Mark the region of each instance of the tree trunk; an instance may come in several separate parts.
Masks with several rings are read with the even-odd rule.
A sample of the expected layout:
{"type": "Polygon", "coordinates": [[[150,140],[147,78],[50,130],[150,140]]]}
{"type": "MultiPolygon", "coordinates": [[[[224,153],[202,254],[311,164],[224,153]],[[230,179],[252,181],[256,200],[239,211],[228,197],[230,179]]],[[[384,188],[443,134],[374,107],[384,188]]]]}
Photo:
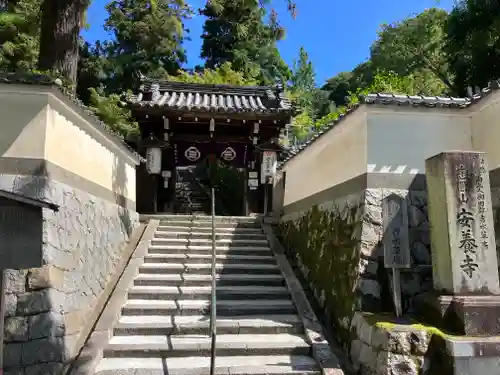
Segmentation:
{"type": "Polygon", "coordinates": [[[76,84],[79,47],[79,35],[84,12],[88,4],[87,0],[44,0],[41,8],[42,14],[40,44],[39,64],[39,69],[43,71],[52,71],[57,72],[66,78],[74,85],[76,84]]]}

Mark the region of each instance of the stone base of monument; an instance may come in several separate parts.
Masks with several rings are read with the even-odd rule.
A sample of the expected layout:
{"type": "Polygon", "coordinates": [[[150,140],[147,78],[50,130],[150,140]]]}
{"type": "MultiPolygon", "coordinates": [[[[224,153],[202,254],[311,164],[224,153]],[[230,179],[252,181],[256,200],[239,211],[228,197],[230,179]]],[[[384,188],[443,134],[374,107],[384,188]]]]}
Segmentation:
{"type": "Polygon", "coordinates": [[[498,375],[500,372],[499,368],[500,358],[500,337],[489,337],[447,336],[433,335],[428,347],[426,355],[427,363],[426,374],[433,375],[498,375]]]}
{"type": "Polygon", "coordinates": [[[479,336],[500,336],[500,296],[456,296],[440,295],[431,292],[418,296],[414,301],[414,306],[418,315],[427,322],[446,331],[456,335],[479,336]]]}

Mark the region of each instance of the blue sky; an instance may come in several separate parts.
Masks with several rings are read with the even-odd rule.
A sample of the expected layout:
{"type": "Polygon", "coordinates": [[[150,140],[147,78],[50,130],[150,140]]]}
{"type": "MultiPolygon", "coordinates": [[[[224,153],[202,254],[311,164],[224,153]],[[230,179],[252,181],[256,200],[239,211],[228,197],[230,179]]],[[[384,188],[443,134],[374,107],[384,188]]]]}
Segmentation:
{"type": "MultiPolygon", "coordinates": [[[[320,86],[325,80],[342,71],[350,70],[369,57],[369,47],[376,38],[380,24],[394,22],[433,6],[437,6],[450,10],[454,0],[348,0],[296,0],[298,11],[297,19],[293,20],[287,13],[284,5],[286,0],[274,0],[283,25],[287,30],[287,37],[279,43],[280,52],[285,61],[291,65],[296,58],[300,47],[304,46],[315,67],[317,82],[320,86]]],[[[107,14],[104,7],[110,0],[93,0],[88,13],[87,18],[90,28],[83,33],[84,38],[90,41],[108,38],[102,27],[107,14]]],[[[202,31],[203,17],[197,16],[188,21],[187,27],[191,30],[190,36],[193,39],[185,44],[188,52],[188,62],[187,67],[192,67],[202,62],[199,57],[201,42],[199,37],[202,31]]],[[[195,8],[199,8],[204,4],[205,0],[190,0],[189,3],[195,8]]]]}

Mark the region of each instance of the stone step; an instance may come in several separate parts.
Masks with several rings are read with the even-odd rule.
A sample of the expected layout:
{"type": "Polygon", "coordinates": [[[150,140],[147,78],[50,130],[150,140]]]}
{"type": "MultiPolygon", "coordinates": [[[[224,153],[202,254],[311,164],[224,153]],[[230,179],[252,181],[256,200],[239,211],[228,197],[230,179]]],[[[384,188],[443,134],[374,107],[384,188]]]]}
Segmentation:
{"type": "MultiPolygon", "coordinates": [[[[188,220],[161,220],[159,225],[163,226],[186,227],[211,227],[212,224],[210,220],[198,220],[194,221],[188,220]]],[[[243,222],[239,223],[235,222],[228,222],[216,221],[216,228],[240,229],[244,228],[249,229],[261,229],[259,223],[243,222]]]]}
{"type": "MultiPolygon", "coordinates": [[[[140,268],[139,273],[172,274],[210,274],[212,265],[209,263],[144,263],[140,268]]],[[[257,264],[235,263],[224,264],[220,263],[215,265],[217,273],[225,273],[236,274],[240,273],[249,274],[280,274],[281,271],[277,264],[257,264]]]]}
{"type": "MultiPolygon", "coordinates": [[[[214,375],[320,375],[321,371],[313,357],[293,355],[271,355],[261,356],[248,355],[244,356],[217,356],[214,375]]],[[[95,375],[167,375],[208,375],[210,370],[210,356],[202,357],[198,356],[178,358],[106,358],[101,361],[96,370],[95,375]]]]}
{"type": "MultiPolygon", "coordinates": [[[[184,253],[162,254],[150,253],[145,256],[145,263],[185,263],[183,262],[192,263],[210,263],[211,265],[212,254],[192,254],[184,253]]],[[[225,252],[221,254],[216,254],[216,262],[225,264],[242,263],[276,264],[275,258],[271,255],[236,255],[225,252]]]]}
{"type": "MultiPolygon", "coordinates": [[[[179,300],[175,301],[167,300],[135,300],[129,299],[124,305],[122,311],[122,315],[202,315],[210,313],[210,301],[202,300],[179,300]]],[[[234,316],[245,315],[266,314],[270,315],[275,314],[295,314],[296,310],[293,302],[289,299],[280,299],[275,300],[259,300],[257,304],[255,300],[217,300],[217,316],[234,316]]]]}
{"type": "MultiPolygon", "coordinates": [[[[211,221],[211,215],[203,215],[199,216],[193,215],[155,215],[157,219],[165,221],[175,220],[174,221],[180,220],[199,221],[211,221]]],[[[258,223],[258,218],[251,216],[223,216],[217,215],[213,218],[218,222],[239,223],[258,223]]]]}
{"type": "MultiPolygon", "coordinates": [[[[206,239],[182,238],[170,238],[161,237],[155,236],[151,241],[156,244],[177,245],[185,245],[189,244],[196,245],[211,245],[211,238],[206,239]]],[[[267,239],[236,239],[230,238],[228,239],[216,239],[216,244],[221,246],[224,245],[229,245],[264,246],[268,245],[267,239]]]]}
{"type": "Polygon", "coordinates": [[[207,202],[201,202],[197,200],[190,199],[190,200],[179,199],[178,202],[181,206],[183,206],[193,208],[203,208],[208,207],[208,206],[207,202]]]}
{"type": "MultiPolygon", "coordinates": [[[[157,229],[158,231],[187,232],[196,232],[211,233],[212,231],[211,226],[191,227],[189,224],[181,226],[164,225],[160,224],[157,229]]],[[[262,229],[260,228],[255,228],[237,227],[239,228],[231,227],[216,227],[216,234],[222,233],[243,234],[263,234],[262,229]]]]}
{"type": "MultiPolygon", "coordinates": [[[[180,286],[165,286],[137,285],[131,287],[128,293],[129,299],[149,299],[168,300],[191,299],[197,299],[206,300],[210,299],[212,290],[211,286],[196,286],[192,287],[180,286]]],[[[231,285],[229,286],[217,286],[216,291],[217,298],[224,300],[233,299],[237,300],[244,299],[258,299],[289,298],[289,292],[286,286],[237,286],[231,285]]]]}
{"type": "MultiPolygon", "coordinates": [[[[154,336],[133,335],[129,336],[113,336],[104,351],[104,357],[156,357],[160,356],[169,357],[210,356],[211,338],[206,335],[182,335],[166,336],[162,335],[154,336]]],[[[290,334],[262,335],[243,334],[239,335],[218,335],[216,343],[217,356],[272,355],[310,355],[310,347],[304,337],[290,334]]]]}
{"type": "MultiPolygon", "coordinates": [[[[153,239],[149,248],[155,250],[159,248],[167,250],[171,250],[173,252],[187,252],[192,253],[196,251],[212,252],[212,245],[188,245],[184,244],[172,245],[167,245],[163,244],[163,242],[156,239],[153,239]]],[[[269,246],[248,246],[234,245],[228,244],[226,245],[216,246],[216,253],[229,251],[238,252],[252,251],[267,252],[271,252],[269,246]]]]}
{"type": "MultiPolygon", "coordinates": [[[[152,315],[142,316],[122,316],[114,329],[114,335],[157,335],[190,334],[209,334],[210,318],[206,316],[176,316],[152,315]]],[[[244,316],[223,317],[216,320],[216,324],[217,334],[267,334],[294,333],[298,334],[303,333],[303,327],[300,318],[296,315],[260,315],[258,316],[244,316]]]]}
{"type": "Polygon", "coordinates": [[[207,200],[190,195],[178,195],[176,200],[178,204],[179,203],[186,203],[199,204],[203,204],[205,205],[210,202],[207,200]]]}
{"type": "MultiPolygon", "coordinates": [[[[186,274],[182,275],[178,274],[139,274],[134,280],[134,285],[177,286],[202,286],[211,285],[211,275],[204,275],[186,274]]],[[[217,286],[223,286],[232,285],[236,286],[240,285],[255,286],[286,286],[285,280],[281,274],[217,274],[217,286]]]]}
{"type": "MultiPolygon", "coordinates": [[[[212,231],[201,232],[181,231],[171,231],[157,230],[155,233],[155,237],[160,238],[181,238],[202,239],[211,240],[212,231]]],[[[216,231],[215,235],[217,240],[222,239],[249,240],[265,240],[266,236],[262,233],[241,233],[224,232],[216,231]]]]}
{"type": "MultiPolygon", "coordinates": [[[[150,254],[187,254],[194,255],[198,254],[207,255],[212,255],[212,250],[211,246],[206,246],[202,247],[196,246],[184,247],[174,246],[150,245],[148,252],[150,254]]],[[[273,256],[272,250],[268,248],[252,247],[216,247],[216,254],[241,255],[268,256],[273,256]]]]}

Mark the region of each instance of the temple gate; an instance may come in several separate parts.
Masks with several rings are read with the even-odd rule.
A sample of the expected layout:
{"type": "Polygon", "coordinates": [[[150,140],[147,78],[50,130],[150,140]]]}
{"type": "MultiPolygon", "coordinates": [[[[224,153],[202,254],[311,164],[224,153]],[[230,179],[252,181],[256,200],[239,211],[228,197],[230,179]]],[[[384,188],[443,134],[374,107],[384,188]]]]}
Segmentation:
{"type": "Polygon", "coordinates": [[[240,214],[259,213],[267,212],[272,203],[271,189],[267,186],[272,182],[272,174],[276,164],[277,155],[282,149],[277,141],[291,120],[292,108],[281,86],[244,86],[193,84],[155,80],[143,78],[139,92],[129,99],[128,105],[140,126],[141,136],[136,146],[140,154],[146,157],[148,163],[137,168],[137,210],[142,213],[154,213],[159,212],[176,213],[176,184],[180,170],[203,170],[207,176],[215,164],[225,165],[244,172],[244,180],[241,187],[244,198],[240,214]]]}

